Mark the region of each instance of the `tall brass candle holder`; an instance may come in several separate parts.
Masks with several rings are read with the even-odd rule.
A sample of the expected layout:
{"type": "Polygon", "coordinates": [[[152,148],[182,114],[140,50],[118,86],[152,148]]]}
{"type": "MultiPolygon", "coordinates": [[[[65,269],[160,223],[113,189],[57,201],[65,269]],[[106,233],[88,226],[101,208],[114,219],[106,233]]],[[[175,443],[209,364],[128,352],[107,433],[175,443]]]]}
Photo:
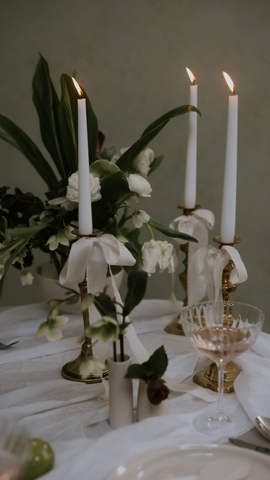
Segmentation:
{"type": "MultiPolygon", "coordinates": [[[[179,279],[185,293],[185,298],[183,301],[183,305],[186,306],[188,305],[188,263],[189,243],[187,242],[180,245],[180,250],[186,255],[182,263],[184,264],[185,268],[183,272],[179,274],[179,279]]],[[[185,336],[185,334],[181,324],[179,322],[180,314],[178,314],[176,318],[167,325],[164,330],[169,334],[185,336]]],[[[183,209],[183,215],[188,216],[194,211],[200,208],[202,206],[197,205],[193,208],[187,208],[183,205],[185,204],[181,204],[177,207],[183,209]]]]}
{"type": "MultiPolygon", "coordinates": [[[[99,383],[102,381],[100,377],[97,377],[91,374],[86,378],[81,378],[80,371],[80,366],[82,362],[85,358],[89,356],[93,356],[92,345],[92,341],[90,337],[85,337],[85,340],[81,347],[81,351],[78,357],[74,360],[69,362],[62,367],[61,373],[62,377],[70,381],[83,382],[83,383],[92,384],[99,383]]],[[[83,318],[84,328],[84,332],[86,332],[86,328],[90,325],[89,318],[89,311],[88,309],[82,312],[83,318]]],[[[79,285],[80,293],[87,294],[87,275],[85,271],[84,279],[79,285]]],[[[95,237],[99,234],[99,230],[94,229],[92,234],[86,235],[80,235],[78,231],[79,230],[75,230],[71,232],[79,237],[95,237]]],[[[108,378],[108,370],[106,366],[103,372],[103,378],[108,378]]]]}
{"type": "MultiPolygon", "coordinates": [[[[223,270],[222,279],[222,293],[224,304],[223,325],[229,327],[232,322],[232,313],[233,303],[229,300],[229,296],[236,291],[237,286],[230,281],[230,271],[234,268],[234,264],[232,260],[230,260],[223,270]]],[[[212,389],[210,390],[218,392],[218,369],[216,363],[212,362],[208,368],[195,374],[193,378],[193,382],[205,388],[212,389]]],[[[224,366],[224,385],[223,389],[224,393],[230,393],[234,392],[234,388],[233,384],[240,371],[237,365],[230,361],[224,366]]],[[[219,235],[213,238],[213,242],[219,243],[219,248],[221,248],[225,245],[233,246],[241,242],[241,238],[234,236],[234,243],[222,243],[219,235]]]]}

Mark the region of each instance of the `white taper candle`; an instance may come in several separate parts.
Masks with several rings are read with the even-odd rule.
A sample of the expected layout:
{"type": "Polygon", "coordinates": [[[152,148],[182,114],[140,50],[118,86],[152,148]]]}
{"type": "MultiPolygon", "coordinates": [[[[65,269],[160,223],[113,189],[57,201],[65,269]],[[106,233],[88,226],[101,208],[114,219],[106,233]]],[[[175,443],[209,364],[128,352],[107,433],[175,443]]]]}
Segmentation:
{"type": "MultiPolygon", "coordinates": [[[[223,195],[221,221],[221,242],[226,243],[233,243],[235,232],[236,208],[237,175],[237,144],[238,122],[238,95],[229,96],[228,121],[226,151],[223,195]]],[[[231,88],[228,82],[229,87],[234,94],[235,88],[232,81],[229,76],[228,76],[232,83],[231,88]]]]}
{"type": "MultiPolygon", "coordinates": [[[[184,204],[186,208],[194,208],[196,203],[196,191],[197,157],[197,113],[193,112],[189,112],[189,128],[187,149],[186,164],[185,184],[184,195],[184,204]]],[[[193,84],[190,88],[190,104],[197,107],[197,102],[198,86],[193,84]]],[[[190,78],[193,82],[196,80],[192,73],[187,69],[190,78]],[[191,78],[190,73],[192,76],[191,78]]]]}

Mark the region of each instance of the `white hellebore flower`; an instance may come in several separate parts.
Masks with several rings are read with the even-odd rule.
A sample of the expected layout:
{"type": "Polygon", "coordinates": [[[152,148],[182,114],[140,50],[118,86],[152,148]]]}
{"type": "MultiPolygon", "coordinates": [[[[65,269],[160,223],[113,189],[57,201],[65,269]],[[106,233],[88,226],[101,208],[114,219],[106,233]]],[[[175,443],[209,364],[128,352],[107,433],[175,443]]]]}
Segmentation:
{"type": "Polygon", "coordinates": [[[156,241],[152,239],[150,241],[145,243],[142,248],[142,269],[147,272],[149,276],[156,271],[156,266],[159,265],[160,273],[164,271],[167,267],[170,274],[174,271],[173,252],[173,245],[165,241],[156,241]]]}
{"type": "Polygon", "coordinates": [[[62,229],[61,229],[57,235],[52,235],[48,240],[45,245],[49,245],[49,249],[52,251],[57,249],[59,244],[59,243],[65,246],[69,246],[69,242],[72,240],[78,238],[73,234],[71,232],[74,228],[70,225],[66,227],[62,229]]]}
{"type": "Polygon", "coordinates": [[[150,217],[145,211],[141,210],[140,210],[133,214],[132,219],[133,223],[136,228],[141,228],[144,223],[148,223],[150,219],[150,217]]]}
{"type": "MultiPolygon", "coordinates": [[[[78,172],[75,172],[70,176],[68,180],[67,195],[66,195],[68,199],[69,200],[73,202],[78,202],[78,187],[79,181],[78,176],[78,172]]],[[[101,199],[100,189],[101,189],[99,177],[94,177],[90,172],[89,177],[89,179],[91,195],[91,202],[97,201],[101,199]]]]}
{"type": "Polygon", "coordinates": [[[20,276],[20,280],[23,286],[27,285],[31,285],[34,279],[34,278],[31,272],[23,271],[20,276]]]}
{"type": "Polygon", "coordinates": [[[102,377],[103,369],[104,369],[104,365],[101,361],[96,358],[92,357],[87,357],[81,362],[80,366],[79,371],[82,378],[86,378],[91,374],[97,377],[102,377]]]}
{"type": "Polygon", "coordinates": [[[150,183],[144,178],[140,175],[136,174],[130,174],[127,179],[128,181],[130,191],[137,193],[141,197],[148,197],[152,196],[150,194],[152,190],[150,183]]]}
{"type": "Polygon", "coordinates": [[[59,327],[66,324],[69,320],[69,318],[64,316],[56,315],[55,318],[53,313],[55,310],[55,314],[60,311],[56,308],[52,313],[53,318],[48,322],[45,322],[40,325],[36,334],[37,338],[41,338],[45,336],[46,336],[47,340],[50,341],[55,341],[60,340],[63,336],[60,328],[59,327]]]}
{"type": "Polygon", "coordinates": [[[67,211],[71,211],[76,209],[78,207],[77,202],[73,202],[71,201],[66,197],[58,197],[48,201],[49,206],[50,205],[59,205],[67,211]]]}

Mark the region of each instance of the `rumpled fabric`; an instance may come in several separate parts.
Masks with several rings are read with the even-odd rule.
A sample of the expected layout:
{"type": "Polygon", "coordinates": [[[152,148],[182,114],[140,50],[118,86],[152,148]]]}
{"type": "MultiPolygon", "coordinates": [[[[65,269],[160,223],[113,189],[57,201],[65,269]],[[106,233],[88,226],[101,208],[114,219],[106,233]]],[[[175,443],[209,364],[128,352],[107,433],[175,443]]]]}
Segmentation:
{"type": "Polygon", "coordinates": [[[81,283],[84,279],[86,269],[87,271],[87,277],[88,293],[97,294],[103,291],[108,265],[132,266],[137,262],[128,249],[111,234],[105,234],[100,237],[83,237],[78,240],[72,245],[68,259],[59,276],[59,280],[62,285],[67,285],[74,283],[81,283]]]}
{"type": "MultiPolygon", "coordinates": [[[[108,403],[101,403],[97,401],[103,389],[101,384],[88,385],[64,380],[60,373],[62,365],[76,357],[80,348],[76,343],[76,339],[82,332],[82,315],[70,315],[70,322],[63,327],[64,338],[58,342],[50,343],[44,338],[40,339],[35,338],[35,333],[41,322],[45,320],[50,307],[43,304],[37,304],[13,308],[0,314],[1,342],[8,343],[16,338],[20,342],[8,350],[0,351],[1,366],[0,403],[2,415],[17,421],[27,429],[31,438],[42,438],[50,443],[55,452],[55,467],[44,476],[44,480],[73,480],[77,478],[90,478],[96,480],[106,480],[113,470],[131,458],[141,453],[171,445],[182,444],[203,444],[228,442],[227,438],[217,433],[209,435],[198,432],[192,424],[195,418],[202,413],[213,413],[215,405],[189,394],[171,394],[168,399],[169,415],[162,417],[154,417],[114,431],[108,423],[108,403]]],[[[172,379],[192,386],[191,374],[203,369],[204,365],[196,365],[200,354],[191,344],[187,338],[166,334],[163,329],[175,316],[167,300],[144,300],[131,312],[131,319],[141,342],[147,351],[151,353],[163,343],[169,358],[168,374],[172,379]]],[[[242,365],[243,371],[235,381],[235,393],[223,395],[226,414],[244,418],[246,424],[244,430],[237,430],[231,435],[237,437],[253,427],[255,416],[261,414],[270,417],[270,335],[261,332],[251,349],[236,359],[237,363],[242,365]]],[[[137,362],[128,342],[125,342],[126,352],[137,362]]],[[[247,440],[255,444],[257,440],[255,435],[247,440]]],[[[136,394],[136,381],[134,381],[134,394],[136,394]]],[[[212,392],[213,396],[217,399],[217,393],[212,392]]]]}
{"type": "Polygon", "coordinates": [[[210,301],[222,301],[222,271],[231,259],[234,263],[234,267],[231,271],[230,276],[231,281],[235,284],[241,283],[247,280],[248,276],[247,271],[239,253],[234,247],[225,245],[220,249],[210,245],[203,247],[196,252],[193,259],[193,265],[197,276],[205,281],[207,294],[210,301]]]}
{"type": "MultiPolygon", "coordinates": [[[[194,268],[193,259],[196,252],[202,247],[208,244],[208,230],[213,228],[215,221],[214,215],[211,211],[203,209],[197,209],[188,216],[184,215],[179,216],[171,222],[170,227],[178,232],[185,233],[194,237],[198,240],[199,243],[189,242],[188,259],[188,286],[187,284],[188,292],[188,305],[193,305],[199,302],[206,294],[206,283],[203,277],[199,278],[194,268]]],[[[175,306],[177,301],[173,291],[177,272],[179,249],[181,244],[188,243],[184,240],[175,238],[174,259],[175,271],[172,275],[172,292],[170,301],[173,306],[175,306]]]]}

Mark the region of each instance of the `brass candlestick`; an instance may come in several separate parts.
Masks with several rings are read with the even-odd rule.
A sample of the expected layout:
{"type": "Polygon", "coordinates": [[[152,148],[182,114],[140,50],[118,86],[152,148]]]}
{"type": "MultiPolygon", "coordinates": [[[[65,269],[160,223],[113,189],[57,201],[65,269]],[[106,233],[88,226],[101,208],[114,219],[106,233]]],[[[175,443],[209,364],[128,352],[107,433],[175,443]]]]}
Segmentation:
{"type": "MultiPolygon", "coordinates": [[[[182,263],[184,264],[185,268],[183,272],[179,274],[179,279],[185,293],[185,298],[182,305],[187,306],[188,304],[188,263],[189,243],[187,242],[180,245],[180,250],[185,253],[185,257],[182,263]]],[[[169,323],[165,328],[164,331],[170,334],[185,336],[185,334],[181,324],[179,322],[180,314],[178,314],[176,318],[169,323]]],[[[184,204],[181,204],[177,207],[183,209],[183,214],[188,217],[194,211],[200,208],[200,205],[197,205],[193,208],[185,208],[184,204]]]]}
{"type": "MultiPolygon", "coordinates": [[[[234,268],[234,264],[232,260],[230,260],[223,270],[222,279],[222,293],[224,304],[224,309],[223,322],[226,327],[230,326],[232,319],[232,313],[233,303],[229,301],[229,296],[236,291],[237,286],[230,281],[230,271],[234,268]]],[[[218,369],[216,363],[212,362],[208,368],[195,374],[193,378],[193,382],[203,387],[208,388],[214,391],[218,392],[218,369]]],[[[223,389],[224,393],[230,393],[234,392],[234,388],[233,384],[240,371],[237,365],[230,361],[224,366],[224,385],[223,389]]],[[[219,235],[212,240],[220,244],[219,248],[225,245],[233,246],[241,242],[240,237],[234,237],[234,242],[229,244],[222,243],[219,235]]]]}
{"type": "MultiPolygon", "coordinates": [[[[91,337],[86,337],[84,342],[81,347],[81,351],[78,357],[74,360],[69,362],[62,367],[61,373],[62,377],[70,381],[83,382],[83,383],[92,384],[99,383],[102,381],[100,377],[97,377],[91,374],[86,378],[82,379],[79,371],[81,363],[85,358],[89,356],[93,356],[92,345],[91,337]]],[[[83,318],[84,328],[84,332],[86,332],[86,328],[90,325],[89,318],[89,311],[88,309],[82,312],[83,318]]],[[[87,295],[87,276],[85,272],[84,280],[79,284],[80,292],[87,295]]],[[[94,229],[92,234],[88,235],[80,235],[77,229],[71,232],[78,236],[83,237],[93,237],[98,236],[99,230],[94,229]]],[[[108,378],[108,370],[106,366],[103,372],[103,378],[108,378]]]]}

